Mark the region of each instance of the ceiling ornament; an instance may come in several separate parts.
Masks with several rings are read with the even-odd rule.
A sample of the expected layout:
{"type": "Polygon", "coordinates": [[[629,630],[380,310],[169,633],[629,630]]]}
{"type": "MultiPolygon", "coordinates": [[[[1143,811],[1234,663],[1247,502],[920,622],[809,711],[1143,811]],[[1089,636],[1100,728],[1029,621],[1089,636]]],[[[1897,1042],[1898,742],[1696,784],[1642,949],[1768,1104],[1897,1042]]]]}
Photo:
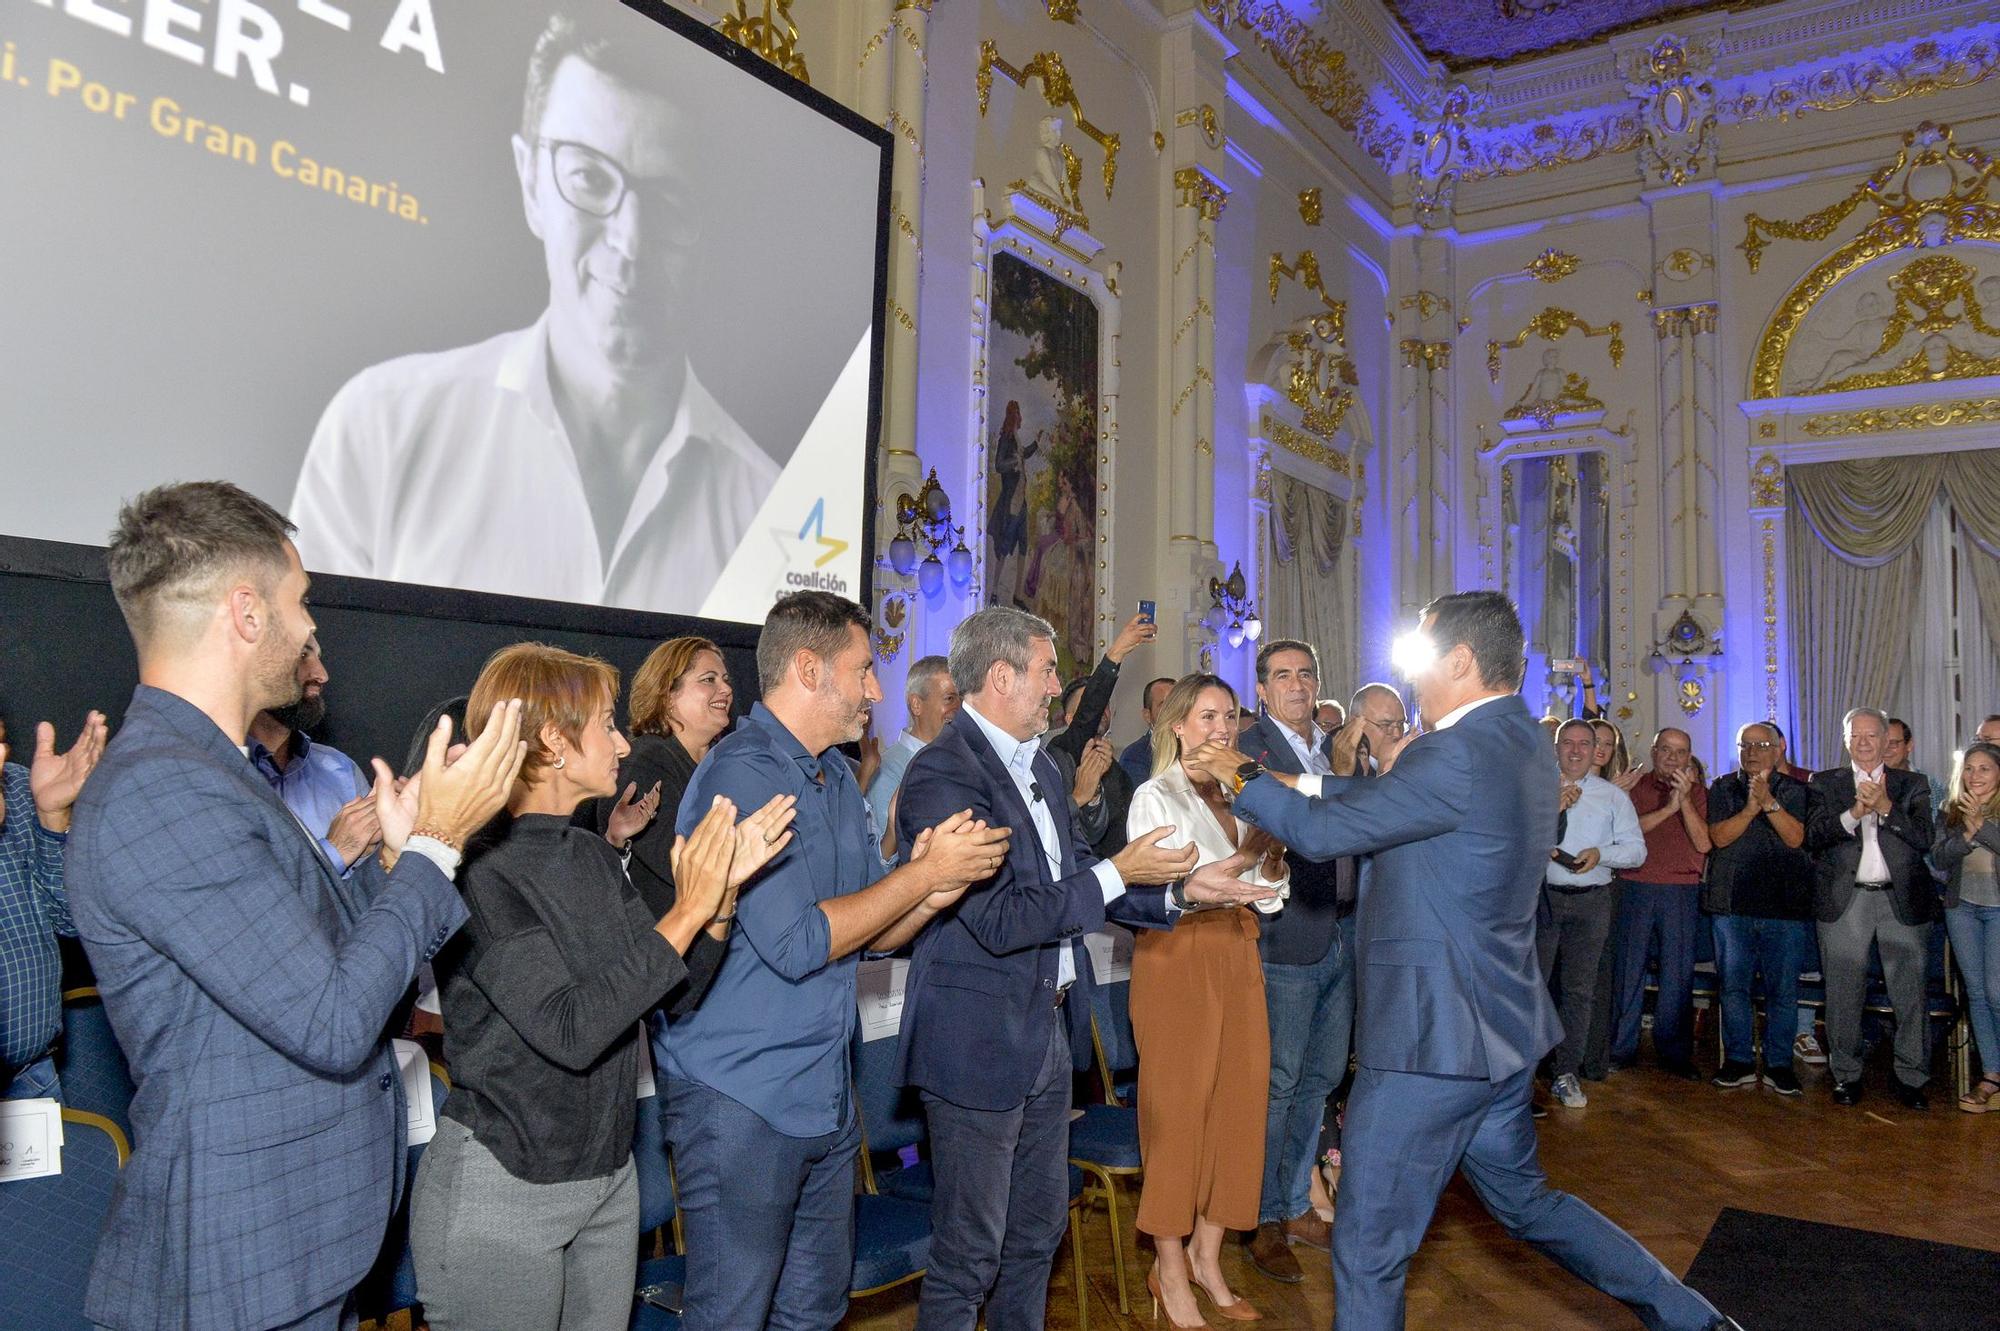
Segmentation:
{"type": "MultiPolygon", "coordinates": [[[[1746,218],[1746,238],[1739,247],[1755,272],[1768,235],[1781,239],[1820,240],[1829,236],[1865,202],[1877,210],[1857,235],[1820,260],[1780,302],[1759,343],[1750,378],[1751,399],[1780,396],[1782,369],[1792,338],[1816,303],[1841,281],[1871,261],[1905,248],[1927,247],[1963,239],[2000,241],[2000,207],[1990,197],[1990,185],[2000,165],[1981,150],[1956,146],[1951,126],[1927,121],[1907,133],[1896,159],[1867,178],[1849,195],[1795,222],[1771,221],[1751,212],[1746,218]]],[[[1935,372],[1936,351],[1922,349],[1925,377],[1958,377],[1947,364],[1942,373],[1935,372]]]]}
{"type": "Polygon", "coordinates": [[[1381,113],[1351,65],[1349,57],[1318,34],[1310,21],[1296,16],[1283,0],[1198,0],[1203,15],[1226,33],[1232,26],[1247,31],[1257,45],[1286,75],[1308,102],[1356,137],[1363,150],[1385,170],[1392,170],[1405,145],[1406,127],[1381,113]]]}
{"type": "Polygon", "coordinates": [[[1895,303],[1872,350],[1864,347],[1865,355],[1842,366],[1840,375],[1801,392],[1819,394],[2000,374],[2000,329],[1988,323],[1975,289],[1981,274],[1947,254],[1929,254],[1910,263],[1887,282],[1895,303]],[[1900,354],[1906,334],[1917,333],[1907,353],[1900,354]]]}
{"type": "Polygon", "coordinates": [[[1991,29],[1970,34],[1919,40],[1900,50],[1884,49],[1844,64],[1816,65],[1774,82],[1761,75],[1733,83],[1718,101],[1718,117],[1725,123],[1747,123],[1770,118],[1784,119],[1811,111],[1833,111],[1866,104],[1881,104],[1972,86],[2000,72],[2000,38],[1991,29]]]}
{"type": "Polygon", "coordinates": [[[1320,187],[1309,187],[1300,190],[1298,194],[1298,205],[1302,222],[1306,225],[1315,227],[1321,224],[1323,213],[1322,191],[1320,187]]]}
{"type": "Polygon", "coordinates": [[[1524,270],[1538,281],[1548,283],[1558,282],[1575,273],[1580,266],[1580,260],[1576,255],[1550,247],[1528,263],[1524,270]]]}
{"type": "Polygon", "coordinates": [[[1712,36],[1685,40],[1665,33],[1647,47],[1619,52],[1616,64],[1627,91],[1638,100],[1646,137],[1637,147],[1641,177],[1653,185],[1681,186],[1695,179],[1713,177],[1717,155],[1715,89],[1709,76],[1716,62],[1717,42],[1712,36]]]}
{"type": "MultiPolygon", "coordinates": [[[[1019,68],[1000,58],[996,43],[988,38],[981,42],[976,82],[980,115],[984,117],[988,111],[995,72],[1025,90],[1029,79],[1039,79],[1047,106],[1058,111],[1066,110],[1077,129],[1100,146],[1104,153],[1102,176],[1106,200],[1112,197],[1121,136],[1100,129],[1086,118],[1073,83],[1058,52],[1041,51],[1019,68]]],[[[1058,145],[1065,163],[1064,178],[1073,190],[1077,173],[1074,152],[1065,144],[1058,145]]],[[[1074,207],[1077,201],[1073,198],[1064,201],[1074,207]]]]}
{"type": "Polygon", "coordinates": [[[791,0],[763,0],[761,15],[753,15],[748,12],[748,0],[736,0],[734,10],[723,15],[719,24],[722,34],[804,83],[810,84],[810,79],[799,41],[799,32],[791,17],[791,0]]]}
{"type": "Polygon", "coordinates": [[[1422,109],[1420,126],[1411,133],[1411,149],[1404,163],[1410,177],[1412,207],[1419,225],[1431,231],[1451,224],[1457,186],[1469,158],[1470,146],[1466,125],[1470,118],[1484,111],[1484,103],[1463,82],[1449,87],[1434,86],[1422,109]]]}
{"type": "Polygon", "coordinates": [[[1601,327],[1589,324],[1570,311],[1551,305],[1536,315],[1510,340],[1487,342],[1487,365],[1490,381],[1499,383],[1503,351],[1521,348],[1532,335],[1553,343],[1573,328],[1588,337],[1609,337],[1608,352],[1614,368],[1620,367],[1625,349],[1621,322],[1614,320],[1601,327]]]}

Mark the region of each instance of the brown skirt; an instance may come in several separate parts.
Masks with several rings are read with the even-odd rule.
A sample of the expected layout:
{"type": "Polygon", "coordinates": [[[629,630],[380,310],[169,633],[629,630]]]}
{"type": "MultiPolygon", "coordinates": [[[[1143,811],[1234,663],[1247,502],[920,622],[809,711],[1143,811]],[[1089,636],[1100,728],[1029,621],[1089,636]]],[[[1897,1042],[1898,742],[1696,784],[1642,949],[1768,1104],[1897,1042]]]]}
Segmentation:
{"type": "Polygon", "coordinates": [[[1156,1236],[1176,1237],[1190,1235],[1198,1217],[1235,1230],[1255,1229],[1259,1213],[1270,1066],[1269,1030],[1256,918],[1250,908],[1236,907],[1185,913],[1171,931],[1139,930],[1132,963],[1131,1011],[1139,1065],[1138,1118],[1145,1177],[1137,1219],[1138,1230],[1156,1236]]]}

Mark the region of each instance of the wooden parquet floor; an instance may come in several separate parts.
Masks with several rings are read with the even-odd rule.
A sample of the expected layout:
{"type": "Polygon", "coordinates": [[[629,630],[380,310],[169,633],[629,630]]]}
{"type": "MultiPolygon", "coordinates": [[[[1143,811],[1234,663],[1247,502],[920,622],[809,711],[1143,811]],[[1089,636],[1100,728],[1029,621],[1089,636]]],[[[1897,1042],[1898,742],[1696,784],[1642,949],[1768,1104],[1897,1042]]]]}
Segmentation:
{"type": "MultiPolygon", "coordinates": [[[[1831,1104],[1824,1068],[1806,1072],[1804,1098],[1788,1100],[1764,1090],[1722,1091],[1641,1068],[1586,1087],[1592,1103],[1582,1112],[1554,1108],[1540,1126],[1543,1161],[1555,1186],[1574,1193],[1632,1233],[1674,1272],[1685,1273],[1721,1208],[1728,1206],[2000,1251],[2000,1116],[1958,1112],[1945,1079],[1936,1079],[1929,1113],[1907,1113],[1889,1094],[1885,1071],[1873,1070],[1863,1105],[1845,1110],[1831,1104]]],[[[1627,1311],[1504,1234],[1459,1180],[1447,1192],[1410,1276],[1408,1325],[1415,1331],[1588,1331],[1639,1326],[1627,1311]]],[[[1333,1306],[1330,1267],[1325,1255],[1295,1248],[1307,1273],[1303,1285],[1281,1286],[1262,1278],[1230,1243],[1223,1258],[1235,1289],[1265,1312],[1264,1331],[1327,1331],[1333,1306]]],[[[1085,1257],[1090,1331],[1151,1327],[1142,1279],[1151,1252],[1142,1250],[1131,1273],[1132,1315],[1120,1317],[1105,1216],[1101,1210],[1085,1220],[1085,1257]]],[[[915,1285],[857,1301],[844,1326],[876,1331],[914,1327],[915,1285]]],[[[1076,1331],[1078,1314],[1067,1246],[1056,1262],[1049,1307],[1050,1331],[1076,1331]]],[[[1132,1260],[1131,1207],[1121,1205],[1132,1260]]]]}

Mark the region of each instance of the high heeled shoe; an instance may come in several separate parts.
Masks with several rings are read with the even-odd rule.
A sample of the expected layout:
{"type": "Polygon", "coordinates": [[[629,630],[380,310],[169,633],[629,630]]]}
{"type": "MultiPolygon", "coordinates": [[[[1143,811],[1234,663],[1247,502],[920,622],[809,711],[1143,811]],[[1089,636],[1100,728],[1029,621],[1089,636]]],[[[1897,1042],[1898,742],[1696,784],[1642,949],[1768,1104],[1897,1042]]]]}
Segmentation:
{"type": "MultiPolygon", "coordinates": [[[[1152,1297],[1152,1321],[1159,1321],[1164,1298],[1161,1292],[1157,1267],[1148,1271],[1146,1284],[1152,1297]]],[[[1176,1331],[1197,1331],[1201,1328],[1212,1328],[1205,1318],[1201,1318],[1198,1311],[1198,1320],[1193,1323],[1181,1323],[1173,1320],[1169,1312],[1168,1325],[1176,1331]]],[[[1199,1286],[1191,1283],[1191,1288],[1199,1289],[1199,1286]]]]}
{"type": "Polygon", "coordinates": [[[1262,1313],[1246,1300],[1239,1296],[1231,1304],[1221,1304],[1202,1282],[1190,1274],[1190,1287],[1200,1299],[1205,1299],[1217,1315],[1226,1321],[1237,1322],[1250,1322],[1262,1320],[1262,1313]]]}

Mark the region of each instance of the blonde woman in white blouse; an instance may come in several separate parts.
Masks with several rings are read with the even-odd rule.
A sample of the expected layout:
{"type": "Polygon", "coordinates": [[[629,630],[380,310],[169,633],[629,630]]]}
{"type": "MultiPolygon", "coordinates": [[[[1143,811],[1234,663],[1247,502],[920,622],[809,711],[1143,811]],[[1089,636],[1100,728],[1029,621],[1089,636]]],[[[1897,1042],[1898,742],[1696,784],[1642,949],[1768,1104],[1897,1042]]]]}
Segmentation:
{"type": "MultiPolygon", "coordinates": [[[[1139,1133],[1146,1176],[1136,1224],[1156,1241],[1157,1263],[1148,1278],[1157,1314],[1162,1303],[1174,1327],[1206,1326],[1195,1299],[1198,1290],[1225,1321],[1259,1321],[1261,1313],[1229,1290],[1218,1260],[1224,1231],[1257,1227],[1270,1056],[1258,923],[1251,907],[1183,911],[1170,931],[1144,931],[1135,941],[1131,988],[1132,1022],[1139,1055],[1139,1133]]],[[[1280,909],[1289,886],[1282,846],[1234,818],[1219,787],[1190,779],[1180,757],[1214,739],[1233,742],[1237,699],[1227,683],[1214,675],[1196,674],[1180,680],[1154,713],[1152,778],[1135,791],[1127,821],[1135,834],[1166,825],[1176,830],[1163,847],[1197,846],[1200,865],[1244,855],[1243,880],[1276,892],[1253,908],[1268,913],[1280,909]]]]}

